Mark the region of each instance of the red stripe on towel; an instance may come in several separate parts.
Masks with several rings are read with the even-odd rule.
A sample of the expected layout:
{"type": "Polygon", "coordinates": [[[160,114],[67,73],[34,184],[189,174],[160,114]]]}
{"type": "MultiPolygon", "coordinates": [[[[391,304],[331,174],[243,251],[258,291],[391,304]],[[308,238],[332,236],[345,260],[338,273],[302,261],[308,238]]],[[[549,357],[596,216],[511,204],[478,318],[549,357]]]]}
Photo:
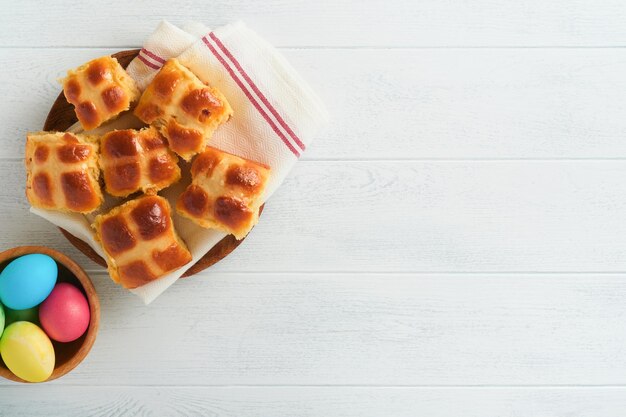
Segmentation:
{"type": "Polygon", "coordinates": [[[161,68],[157,65],[149,61],[140,54],[137,57],[139,60],[147,66],[151,68],[157,70],[161,68]]]}
{"type": "Polygon", "coordinates": [[[212,31],[209,35],[223,52],[231,61],[252,89],[274,116],[282,127],[287,131],[290,136],[302,150],[305,150],[305,146],[279,114],[275,108],[274,108],[241,66],[238,61],[230,52],[216,35],[212,31]]]}
{"type": "Polygon", "coordinates": [[[142,48],[141,51],[142,52],[149,57],[162,64],[163,64],[167,61],[166,60],[148,50],[144,48],[142,48]]]}
{"type": "Polygon", "coordinates": [[[296,157],[300,157],[300,154],[290,142],[279,128],[275,124],[242,82],[234,71],[226,61],[213,46],[206,37],[201,38],[205,44],[216,58],[224,67],[249,100],[270,126],[273,130],[290,150],[296,157]]]}

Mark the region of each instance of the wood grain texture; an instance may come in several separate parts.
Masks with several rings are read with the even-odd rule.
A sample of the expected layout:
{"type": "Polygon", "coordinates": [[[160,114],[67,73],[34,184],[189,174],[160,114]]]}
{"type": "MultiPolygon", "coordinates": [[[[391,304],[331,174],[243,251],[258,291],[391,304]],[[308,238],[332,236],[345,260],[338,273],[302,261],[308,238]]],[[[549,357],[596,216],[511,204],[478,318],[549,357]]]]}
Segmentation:
{"type": "Polygon", "coordinates": [[[226,388],[204,387],[71,387],[28,387],[27,394],[37,399],[39,406],[36,410],[24,407],[22,400],[25,390],[12,387],[0,387],[0,393],[3,397],[3,408],[9,416],[20,417],[49,416],[50,409],[66,417],[101,416],[196,416],[247,417],[312,417],[316,416],[333,417],[357,416],[362,417],[414,417],[418,415],[437,417],[458,416],[461,410],[464,417],[531,417],[566,416],[623,417],[626,393],[623,388],[583,389],[579,388],[569,389],[550,388],[536,389],[521,388],[483,389],[335,387],[232,387],[226,388]]]}
{"type": "Polygon", "coordinates": [[[218,0],[210,2],[195,0],[167,2],[113,0],[106,2],[84,3],[64,0],[53,2],[6,2],[4,13],[0,14],[0,27],[4,28],[0,46],[113,46],[137,46],[164,16],[173,23],[182,24],[187,21],[198,20],[213,28],[241,18],[274,44],[280,46],[350,47],[480,46],[622,46],[626,37],[626,7],[621,0],[586,0],[559,1],[523,0],[505,3],[492,0],[465,1],[413,0],[386,1],[368,0],[362,2],[322,0],[314,2],[301,0],[292,1],[270,0],[262,2],[218,0]],[[62,30],[47,23],[55,19],[72,24],[62,30]]]}
{"type": "MultiPolygon", "coordinates": [[[[284,271],[322,272],[327,271],[402,272],[535,271],[626,272],[626,195],[621,192],[626,171],[626,161],[509,161],[385,162],[301,161],[273,197],[264,212],[263,219],[240,247],[228,257],[213,267],[217,271],[279,272],[284,271]]],[[[0,248],[30,243],[42,244],[75,254],[56,229],[28,212],[28,205],[23,192],[25,174],[21,161],[0,160],[0,177],[5,178],[5,186],[0,191],[0,205],[4,218],[4,233],[0,234],[0,248]]],[[[94,264],[82,264],[90,270],[94,264]]]]}
{"type": "Polygon", "coordinates": [[[105,274],[91,274],[101,301],[102,317],[99,336],[90,354],[79,367],[54,384],[120,386],[133,385],[282,385],[482,386],[531,385],[626,385],[626,364],[622,360],[626,343],[625,315],[626,274],[439,274],[241,273],[212,273],[208,269],[196,278],[179,281],[147,308],[137,298],[118,287],[105,274]]]}
{"type": "MultiPolygon", "coordinates": [[[[438,159],[549,158],[626,158],[626,141],[622,140],[626,127],[626,77],[626,49],[547,49],[343,50],[291,50],[284,50],[287,57],[325,100],[333,120],[303,155],[304,160],[438,159]]],[[[109,49],[0,49],[0,60],[11,63],[3,72],[0,83],[4,98],[0,103],[0,114],[6,114],[0,126],[0,135],[7,145],[0,148],[0,157],[22,158],[24,138],[27,130],[40,130],[50,106],[61,90],[57,80],[67,70],[95,57],[111,53],[109,49]]]]}

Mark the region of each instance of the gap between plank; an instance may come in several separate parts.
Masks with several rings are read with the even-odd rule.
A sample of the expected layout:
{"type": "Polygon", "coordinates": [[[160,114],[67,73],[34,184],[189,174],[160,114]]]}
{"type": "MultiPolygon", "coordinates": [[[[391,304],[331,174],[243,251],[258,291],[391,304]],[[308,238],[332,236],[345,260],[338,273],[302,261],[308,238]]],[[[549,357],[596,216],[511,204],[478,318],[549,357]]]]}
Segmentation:
{"type": "MultiPolygon", "coordinates": [[[[112,384],[97,385],[85,384],[71,384],[53,383],[49,386],[63,387],[98,388],[108,387],[123,388],[161,387],[168,388],[222,388],[226,389],[267,388],[327,388],[331,389],[340,388],[367,389],[375,388],[386,389],[422,389],[426,390],[430,389],[437,390],[441,389],[460,390],[503,389],[556,389],[560,390],[575,389],[608,389],[621,390],[626,389],[626,385],[596,385],[574,384],[544,385],[491,385],[487,384],[481,385],[386,385],[364,384],[243,384],[221,385],[217,384],[199,385],[153,384],[139,384],[135,385],[123,384],[112,385],[112,384]]],[[[11,383],[6,385],[0,383],[0,389],[5,388],[13,388],[22,385],[15,383],[11,383]]]]}
{"type": "MultiPolygon", "coordinates": [[[[490,45],[456,46],[451,45],[429,46],[395,45],[387,46],[349,45],[341,46],[307,45],[297,46],[277,46],[276,49],[281,50],[415,50],[438,49],[451,49],[455,50],[472,49],[625,49],[626,45],[584,45],[579,46],[569,45],[540,45],[530,46],[510,45],[488,46],[490,45]]],[[[9,45],[1,45],[0,49],[81,49],[85,50],[96,49],[132,49],[141,48],[141,45],[100,45],[96,46],[80,45],[71,45],[65,46],[53,45],[49,46],[9,45]]]]}

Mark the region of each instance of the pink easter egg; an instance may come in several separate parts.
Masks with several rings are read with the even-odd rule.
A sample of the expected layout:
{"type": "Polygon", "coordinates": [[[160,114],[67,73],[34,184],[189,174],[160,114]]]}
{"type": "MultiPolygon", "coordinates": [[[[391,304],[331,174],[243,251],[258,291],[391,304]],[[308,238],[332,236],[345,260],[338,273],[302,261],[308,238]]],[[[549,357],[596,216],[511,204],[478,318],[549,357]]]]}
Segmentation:
{"type": "Polygon", "coordinates": [[[70,342],[79,338],[88,329],[90,318],[90,312],[87,300],[81,291],[73,285],[66,283],[58,283],[47,298],[43,301],[39,308],[39,317],[41,325],[44,330],[51,339],[60,342],[70,342]]]}

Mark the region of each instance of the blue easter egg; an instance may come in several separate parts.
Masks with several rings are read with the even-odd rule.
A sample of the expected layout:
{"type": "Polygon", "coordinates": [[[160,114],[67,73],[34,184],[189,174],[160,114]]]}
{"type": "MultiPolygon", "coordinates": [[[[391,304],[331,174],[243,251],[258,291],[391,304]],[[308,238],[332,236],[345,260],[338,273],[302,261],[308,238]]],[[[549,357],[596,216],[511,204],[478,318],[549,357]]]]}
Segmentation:
{"type": "Polygon", "coordinates": [[[8,264],[0,274],[0,300],[6,307],[16,310],[21,310],[31,308],[39,304],[48,297],[55,285],[58,273],[58,268],[56,262],[51,257],[41,254],[28,254],[15,259],[8,264]]]}

